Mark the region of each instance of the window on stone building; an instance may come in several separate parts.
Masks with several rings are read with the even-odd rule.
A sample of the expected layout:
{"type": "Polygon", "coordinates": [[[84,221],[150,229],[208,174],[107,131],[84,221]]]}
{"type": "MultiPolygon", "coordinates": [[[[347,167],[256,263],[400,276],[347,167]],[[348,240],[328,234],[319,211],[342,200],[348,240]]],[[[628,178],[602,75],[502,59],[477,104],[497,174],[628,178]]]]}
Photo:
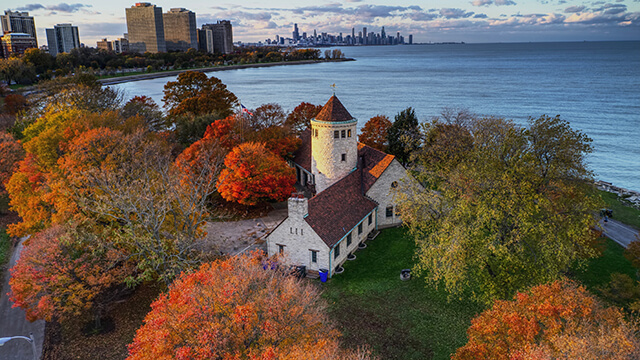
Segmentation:
{"type": "Polygon", "coordinates": [[[339,138],[339,132],[340,131],[336,130],[334,132],[334,138],[337,138],[335,139],[339,138]]]}
{"type": "Polygon", "coordinates": [[[347,132],[347,137],[351,137],[352,136],[351,133],[351,129],[348,129],[347,132]]]}
{"type": "Polygon", "coordinates": [[[336,246],[334,250],[334,259],[337,259],[339,257],[340,253],[340,244],[336,245],[336,246]]]}
{"type": "Polygon", "coordinates": [[[341,137],[344,138],[346,137],[346,132],[345,130],[341,130],[341,137]]]}
{"type": "Polygon", "coordinates": [[[348,248],[351,244],[352,242],[352,235],[350,232],[347,236],[347,246],[348,248]]]}
{"type": "Polygon", "coordinates": [[[317,137],[318,137],[318,130],[316,129],[314,129],[314,136],[317,137]]]}
{"type": "Polygon", "coordinates": [[[358,233],[359,235],[362,234],[363,230],[363,226],[361,222],[358,226],[358,233]]]}
{"type": "Polygon", "coordinates": [[[312,250],[310,250],[311,258],[311,262],[313,263],[317,263],[317,255],[318,251],[312,250]]]}
{"type": "Polygon", "coordinates": [[[294,228],[290,227],[290,233],[293,234],[293,229],[294,228]]]}
{"type": "Polygon", "coordinates": [[[341,161],[346,161],[346,154],[341,154],[341,161]]]}
{"type": "Polygon", "coordinates": [[[372,214],[369,214],[368,219],[368,225],[371,225],[372,223],[372,214]]]}
{"type": "Polygon", "coordinates": [[[283,254],[284,253],[284,249],[285,245],[282,245],[278,244],[277,247],[278,245],[278,250],[279,254],[283,254]]]}
{"type": "Polygon", "coordinates": [[[392,217],[393,217],[393,206],[388,206],[386,209],[386,216],[387,218],[392,217]]]}
{"type": "Polygon", "coordinates": [[[398,183],[397,181],[393,181],[391,184],[391,188],[397,188],[398,184],[398,183]]]}
{"type": "Polygon", "coordinates": [[[300,235],[305,235],[303,233],[303,229],[300,229],[300,235]]]}

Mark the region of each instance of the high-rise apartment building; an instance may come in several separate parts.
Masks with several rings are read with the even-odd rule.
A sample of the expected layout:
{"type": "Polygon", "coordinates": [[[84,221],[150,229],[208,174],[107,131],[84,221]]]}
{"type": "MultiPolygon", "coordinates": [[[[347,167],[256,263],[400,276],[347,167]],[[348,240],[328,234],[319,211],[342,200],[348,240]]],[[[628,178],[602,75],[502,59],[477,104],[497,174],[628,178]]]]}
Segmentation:
{"type": "Polygon", "coordinates": [[[28,12],[24,12],[5,10],[4,15],[0,15],[0,20],[2,27],[3,34],[7,32],[28,34],[34,38],[35,46],[37,48],[37,38],[35,24],[34,19],[31,15],[30,17],[28,12]]]}
{"type": "Polygon", "coordinates": [[[109,41],[105,38],[100,41],[97,41],[97,48],[98,50],[102,50],[109,51],[109,52],[114,51],[112,41],[109,41]]]}
{"type": "Polygon", "coordinates": [[[201,31],[199,33],[200,45],[205,44],[206,47],[202,48],[202,49],[212,53],[221,53],[228,54],[233,52],[233,38],[231,21],[226,20],[221,20],[214,24],[204,24],[201,31]],[[211,36],[211,41],[208,43],[208,36],[211,36]]]}
{"type": "Polygon", "coordinates": [[[166,52],[166,47],[162,8],[146,2],[141,2],[134,5],[130,8],[125,9],[126,15],[127,29],[130,51],[142,53],[147,52],[155,53],[162,52],[166,52]]]}
{"type": "Polygon", "coordinates": [[[35,38],[29,34],[23,33],[12,33],[8,32],[0,37],[0,58],[7,58],[14,54],[24,54],[25,51],[30,48],[36,48],[35,38]]]}
{"type": "Polygon", "coordinates": [[[55,56],[59,53],[69,53],[72,49],[80,47],[78,28],[70,24],[56,24],[53,29],[46,29],[47,40],[49,49],[49,53],[53,56],[55,56]]]}
{"type": "Polygon", "coordinates": [[[196,17],[195,13],[183,8],[173,8],[168,12],[163,14],[164,36],[167,51],[186,51],[190,48],[198,49],[198,38],[196,26],[196,17]]]}

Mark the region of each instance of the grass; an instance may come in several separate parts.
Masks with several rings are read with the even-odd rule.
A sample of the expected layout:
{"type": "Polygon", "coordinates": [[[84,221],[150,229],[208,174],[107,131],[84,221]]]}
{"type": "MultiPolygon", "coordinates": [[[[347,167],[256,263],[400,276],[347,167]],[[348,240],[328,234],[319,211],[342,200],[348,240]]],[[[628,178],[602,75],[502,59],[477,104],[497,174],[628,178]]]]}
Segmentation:
{"type": "Polygon", "coordinates": [[[3,227],[0,231],[0,276],[2,273],[2,269],[9,259],[11,246],[10,236],[8,235],[3,227]]]}
{"type": "Polygon", "coordinates": [[[612,273],[620,273],[629,275],[632,279],[636,277],[636,270],[624,256],[624,248],[612,240],[607,238],[602,238],[605,241],[602,256],[589,261],[588,266],[584,269],[578,269],[573,271],[573,278],[579,281],[586,286],[588,290],[599,293],[598,288],[605,285],[610,282],[612,273]]]}
{"type": "Polygon", "coordinates": [[[405,283],[400,280],[400,270],[413,266],[414,244],[403,228],[386,229],[363,250],[356,252],[357,260],[346,262],[344,273],[335,276],[328,282],[323,285],[325,289],[324,295],[329,302],[331,316],[338,324],[343,334],[343,340],[347,346],[356,347],[367,344],[384,359],[449,359],[452,353],[467,342],[466,332],[472,318],[483,309],[480,305],[469,301],[447,300],[447,294],[442,290],[426,287],[424,281],[415,277],[405,283]]]}
{"type": "Polygon", "coordinates": [[[625,224],[630,225],[636,228],[636,229],[640,229],[640,210],[629,205],[630,204],[619,198],[617,194],[611,193],[604,191],[600,191],[601,196],[606,204],[607,208],[613,210],[613,219],[617,220],[625,224]]]}

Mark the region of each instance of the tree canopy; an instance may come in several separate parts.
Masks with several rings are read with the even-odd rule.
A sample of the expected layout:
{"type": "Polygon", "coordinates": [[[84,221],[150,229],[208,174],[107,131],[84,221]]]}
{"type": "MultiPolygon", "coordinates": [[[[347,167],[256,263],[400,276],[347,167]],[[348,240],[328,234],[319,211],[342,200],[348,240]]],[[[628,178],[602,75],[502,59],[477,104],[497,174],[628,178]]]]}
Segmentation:
{"type": "Polygon", "coordinates": [[[239,105],[236,96],[228,90],[221,80],[215,77],[208,77],[203,72],[187,71],[179,74],[177,80],[168,82],[164,87],[164,94],[163,101],[170,115],[202,115],[216,112],[222,118],[233,114],[233,107],[239,105]]]}
{"type": "Polygon", "coordinates": [[[385,152],[387,151],[388,143],[388,131],[392,124],[388,117],[384,115],[378,115],[369,119],[362,129],[358,139],[358,141],[378,150],[385,152]]]}
{"type": "Polygon", "coordinates": [[[436,171],[440,179],[436,190],[419,191],[403,196],[401,213],[418,245],[418,261],[416,267],[431,284],[443,286],[454,295],[466,294],[485,300],[510,297],[516,290],[556,279],[574,263],[599,254],[594,245],[597,238],[595,212],[600,206],[583,158],[591,149],[589,138],[560,119],[543,116],[532,120],[528,128],[523,128],[503,119],[489,118],[477,119],[462,129],[449,124],[429,126],[424,138],[442,138],[442,129],[472,138],[432,144],[417,156],[415,170],[416,177],[426,185],[432,180],[434,154],[441,154],[449,165],[436,171]]]}
{"type": "Polygon", "coordinates": [[[393,124],[387,129],[387,137],[388,145],[387,149],[388,153],[393,155],[404,165],[408,164],[412,152],[418,149],[419,145],[420,136],[418,120],[413,109],[409,107],[396,115],[393,124]]]}

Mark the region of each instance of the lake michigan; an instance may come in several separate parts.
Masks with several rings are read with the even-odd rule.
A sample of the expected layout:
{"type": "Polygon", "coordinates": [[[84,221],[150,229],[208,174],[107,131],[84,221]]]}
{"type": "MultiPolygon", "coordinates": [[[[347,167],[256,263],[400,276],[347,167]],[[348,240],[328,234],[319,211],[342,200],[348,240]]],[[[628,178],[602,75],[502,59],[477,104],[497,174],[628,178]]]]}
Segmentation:
{"type": "MultiPolygon", "coordinates": [[[[578,43],[518,43],[348,47],[340,48],[346,56],[358,61],[222,71],[209,74],[221,79],[246,107],[252,109],[266,103],[278,103],[286,110],[291,110],[302,101],[323,105],[334,92],[330,85],[335,84],[335,93],[362,127],[369,118],[379,114],[386,115],[391,119],[404,108],[413,107],[421,121],[426,121],[440,113],[444,107],[463,108],[480,115],[505,117],[525,126],[529,117],[557,115],[593,139],[594,152],[588,156],[588,162],[597,179],[611,182],[617,186],[640,191],[640,42],[582,42],[578,43]]],[[[163,85],[176,77],[167,77],[112,85],[125,91],[126,96],[148,95],[161,105],[163,85]]]]}

